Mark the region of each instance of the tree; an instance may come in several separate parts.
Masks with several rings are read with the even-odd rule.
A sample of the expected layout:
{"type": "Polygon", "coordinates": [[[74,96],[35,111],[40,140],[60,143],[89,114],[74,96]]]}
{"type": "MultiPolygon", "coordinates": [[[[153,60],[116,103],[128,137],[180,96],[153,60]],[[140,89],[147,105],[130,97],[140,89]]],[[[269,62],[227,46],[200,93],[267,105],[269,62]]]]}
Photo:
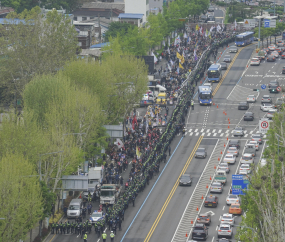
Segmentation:
{"type": "Polygon", "coordinates": [[[16,93],[17,96],[21,96],[25,86],[35,75],[42,74],[54,73],[64,66],[65,62],[75,57],[77,46],[76,32],[74,27],[71,23],[70,18],[64,15],[58,14],[56,10],[48,12],[45,19],[42,18],[39,7],[36,7],[29,11],[26,10],[20,14],[12,13],[8,15],[6,21],[9,26],[9,31],[1,25],[0,34],[0,47],[3,58],[0,59],[0,69],[1,73],[0,86],[2,93],[9,91],[12,92],[10,98],[16,93]]]}
{"type": "Polygon", "coordinates": [[[110,37],[114,38],[118,36],[118,33],[121,36],[128,34],[128,30],[131,29],[135,28],[135,25],[130,24],[125,22],[112,22],[109,26],[108,30],[105,33],[105,41],[110,41],[110,37]]]}
{"type": "Polygon", "coordinates": [[[88,144],[88,139],[94,138],[98,137],[98,131],[101,127],[103,122],[103,114],[99,103],[94,95],[83,86],[76,86],[65,76],[61,72],[56,75],[39,76],[33,79],[30,83],[26,85],[24,92],[24,100],[25,104],[24,111],[24,118],[25,122],[30,122],[35,121],[41,129],[41,131],[48,140],[48,148],[41,158],[42,163],[45,164],[42,168],[43,180],[47,184],[53,185],[53,193],[57,187],[62,175],[70,174],[76,171],[78,166],[85,160],[85,148],[88,144]],[[45,154],[47,153],[60,152],[61,153],[51,154],[45,154]],[[55,178],[52,182],[49,178],[55,178]]]}
{"type": "Polygon", "coordinates": [[[284,205],[285,196],[284,192],[285,178],[284,160],[285,148],[285,135],[284,130],[285,113],[282,111],[274,116],[273,121],[270,125],[270,129],[267,133],[267,137],[268,141],[265,143],[268,145],[264,152],[263,156],[267,160],[267,164],[263,167],[258,166],[258,169],[254,169],[253,175],[249,178],[250,184],[249,191],[247,191],[245,196],[242,196],[242,206],[244,211],[246,211],[246,217],[243,217],[241,226],[245,226],[238,231],[236,238],[245,242],[256,241],[273,241],[280,242],[284,240],[285,228],[284,223],[285,203],[284,205]],[[245,228],[250,226],[253,230],[245,228]]]}
{"type": "Polygon", "coordinates": [[[0,191],[1,189],[0,203],[2,204],[0,212],[0,217],[5,219],[0,221],[0,241],[18,241],[21,239],[25,239],[27,233],[41,217],[43,212],[41,190],[39,183],[39,179],[32,163],[29,162],[23,155],[8,153],[0,159],[0,191]]]}
{"type": "Polygon", "coordinates": [[[138,59],[130,54],[122,52],[117,40],[113,46],[112,44],[104,49],[104,55],[101,61],[101,64],[97,62],[87,62],[84,60],[75,61],[68,64],[63,70],[63,74],[69,77],[76,86],[88,88],[93,94],[99,97],[99,101],[103,111],[102,111],[106,116],[106,124],[118,124],[120,120],[124,117],[127,112],[131,110],[134,104],[139,102],[142,96],[147,89],[147,68],[143,60],[138,59]]]}

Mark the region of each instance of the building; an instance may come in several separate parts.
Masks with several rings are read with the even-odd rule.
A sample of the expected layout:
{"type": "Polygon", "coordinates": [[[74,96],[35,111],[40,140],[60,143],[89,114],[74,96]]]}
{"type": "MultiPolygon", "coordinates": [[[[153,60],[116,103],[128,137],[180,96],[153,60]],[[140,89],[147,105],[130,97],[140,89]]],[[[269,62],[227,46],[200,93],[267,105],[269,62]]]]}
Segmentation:
{"type": "Polygon", "coordinates": [[[0,18],[5,18],[10,12],[14,12],[14,9],[10,7],[1,7],[1,1],[0,4],[0,18]]]}
{"type": "Polygon", "coordinates": [[[128,14],[143,14],[142,26],[143,25],[147,22],[147,17],[149,14],[149,0],[125,0],[125,13],[128,14]]]}
{"type": "Polygon", "coordinates": [[[112,21],[118,21],[118,17],[120,13],[124,13],[125,11],[125,3],[121,2],[115,2],[117,3],[109,2],[91,2],[89,3],[84,3],[81,8],[78,9],[73,12],[75,22],[76,21],[82,21],[89,20],[100,17],[106,18],[111,20],[112,21]]]}
{"type": "Polygon", "coordinates": [[[55,10],[60,14],[67,16],[69,19],[70,17],[71,23],[72,25],[73,23],[73,14],[66,14],[66,10],[62,8],[60,9],[62,10],[56,10],[55,8],[51,9],[46,9],[43,5],[43,8],[41,8],[41,11],[43,15],[44,20],[46,18],[46,14],[51,11],[55,10]]]}
{"type": "Polygon", "coordinates": [[[79,31],[77,38],[78,38],[78,46],[82,49],[89,49],[92,43],[91,32],[92,31],[79,31]]]}
{"type": "Polygon", "coordinates": [[[163,8],[163,4],[165,4],[164,1],[166,0],[149,0],[149,6],[150,12],[154,14],[159,14],[157,13],[162,12],[163,8]]]}
{"type": "Polygon", "coordinates": [[[127,13],[123,13],[118,16],[120,22],[124,22],[129,23],[135,25],[139,27],[143,24],[143,14],[133,14],[127,13]]]}

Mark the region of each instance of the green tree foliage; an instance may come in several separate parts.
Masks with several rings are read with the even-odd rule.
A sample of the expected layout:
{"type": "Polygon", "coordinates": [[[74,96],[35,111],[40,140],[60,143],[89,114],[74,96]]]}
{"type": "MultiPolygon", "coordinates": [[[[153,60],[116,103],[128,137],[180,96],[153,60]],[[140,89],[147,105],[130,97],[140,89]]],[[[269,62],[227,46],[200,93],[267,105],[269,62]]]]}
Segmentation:
{"type": "Polygon", "coordinates": [[[110,37],[114,38],[118,36],[118,33],[121,36],[127,35],[129,30],[135,28],[135,25],[129,24],[130,23],[120,22],[112,22],[109,27],[107,31],[105,33],[105,41],[109,41],[110,37]]]}
{"type": "Polygon", "coordinates": [[[76,31],[69,18],[54,11],[48,12],[45,19],[42,18],[39,7],[37,7],[29,11],[26,10],[20,14],[11,13],[7,17],[8,31],[3,25],[0,29],[1,36],[0,39],[0,47],[3,58],[0,59],[0,69],[1,73],[0,84],[0,88],[4,93],[8,90],[16,90],[17,96],[21,95],[26,84],[37,74],[44,74],[53,73],[62,68],[66,61],[75,57],[77,46],[76,31]]]}
{"type": "MultiPolygon", "coordinates": [[[[46,6],[44,7],[46,8],[53,9],[51,8],[62,9],[60,8],[66,9],[69,13],[76,9],[76,8],[80,6],[81,1],[79,0],[41,0],[40,3],[41,1],[40,7],[46,6]]],[[[14,8],[17,13],[19,13],[25,10],[25,9],[30,10],[35,7],[40,5],[38,0],[1,0],[1,5],[6,7],[10,7],[14,8]]]]}
{"type": "Polygon", "coordinates": [[[78,86],[82,86],[87,88],[95,95],[99,97],[99,101],[103,111],[100,113],[105,113],[107,119],[106,122],[110,124],[118,123],[132,108],[134,104],[139,102],[143,94],[147,88],[147,68],[142,60],[128,54],[124,54],[120,52],[121,48],[116,41],[114,45],[107,47],[101,62],[101,64],[97,62],[87,62],[84,60],[71,62],[66,66],[62,72],[67,76],[78,86]],[[109,52],[111,47],[112,50],[119,49],[118,52],[109,52]]]}
{"type": "Polygon", "coordinates": [[[21,239],[25,239],[27,233],[40,218],[42,214],[42,201],[41,190],[38,178],[33,166],[23,155],[8,153],[0,159],[0,191],[1,189],[0,203],[2,204],[0,212],[0,217],[5,219],[0,221],[0,241],[18,241],[21,239]]]}
{"type": "Polygon", "coordinates": [[[235,237],[244,242],[257,241],[283,241],[284,239],[285,227],[283,222],[284,218],[285,206],[284,202],[285,198],[284,190],[285,180],[284,157],[285,151],[284,140],[285,142],[284,130],[285,113],[282,111],[274,117],[269,130],[267,133],[267,139],[266,143],[267,147],[264,152],[263,157],[267,160],[267,164],[263,167],[253,167],[254,172],[250,178],[250,187],[245,196],[242,196],[242,206],[247,215],[242,218],[241,228],[235,237]],[[251,229],[245,227],[247,227],[253,228],[251,229]]]}

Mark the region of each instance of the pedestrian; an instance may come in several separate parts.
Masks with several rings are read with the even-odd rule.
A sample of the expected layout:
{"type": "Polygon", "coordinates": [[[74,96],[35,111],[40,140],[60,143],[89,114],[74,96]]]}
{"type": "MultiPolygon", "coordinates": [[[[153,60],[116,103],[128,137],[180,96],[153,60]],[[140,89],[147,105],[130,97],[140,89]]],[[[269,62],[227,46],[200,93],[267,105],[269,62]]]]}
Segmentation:
{"type": "Polygon", "coordinates": [[[87,232],[85,232],[84,238],[84,242],[87,242],[87,232]]]}
{"type": "Polygon", "coordinates": [[[114,240],[115,235],[112,230],[110,234],[111,242],[115,241],[114,240]]]}
{"type": "Polygon", "coordinates": [[[106,235],[105,230],[102,234],[102,236],[103,242],[106,242],[107,237],[107,233],[106,235]]]}
{"type": "Polygon", "coordinates": [[[169,157],[171,154],[171,149],[170,144],[168,148],[169,153],[169,157]]]}
{"type": "Polygon", "coordinates": [[[194,110],[194,100],[192,98],[191,103],[192,110],[194,110]]]}

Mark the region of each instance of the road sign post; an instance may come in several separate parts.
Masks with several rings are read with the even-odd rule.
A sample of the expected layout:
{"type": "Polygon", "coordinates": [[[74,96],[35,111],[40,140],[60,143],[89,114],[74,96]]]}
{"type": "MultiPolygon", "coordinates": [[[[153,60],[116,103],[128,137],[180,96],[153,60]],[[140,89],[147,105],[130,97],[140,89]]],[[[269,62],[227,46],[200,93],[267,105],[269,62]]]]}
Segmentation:
{"type": "Polygon", "coordinates": [[[232,194],[235,195],[244,195],[243,191],[241,190],[246,189],[248,188],[249,181],[245,176],[241,175],[232,175],[232,194]]]}
{"type": "Polygon", "coordinates": [[[259,132],[263,134],[264,134],[268,131],[269,127],[269,122],[273,122],[267,119],[263,118],[264,119],[260,119],[259,122],[259,132]]]}

